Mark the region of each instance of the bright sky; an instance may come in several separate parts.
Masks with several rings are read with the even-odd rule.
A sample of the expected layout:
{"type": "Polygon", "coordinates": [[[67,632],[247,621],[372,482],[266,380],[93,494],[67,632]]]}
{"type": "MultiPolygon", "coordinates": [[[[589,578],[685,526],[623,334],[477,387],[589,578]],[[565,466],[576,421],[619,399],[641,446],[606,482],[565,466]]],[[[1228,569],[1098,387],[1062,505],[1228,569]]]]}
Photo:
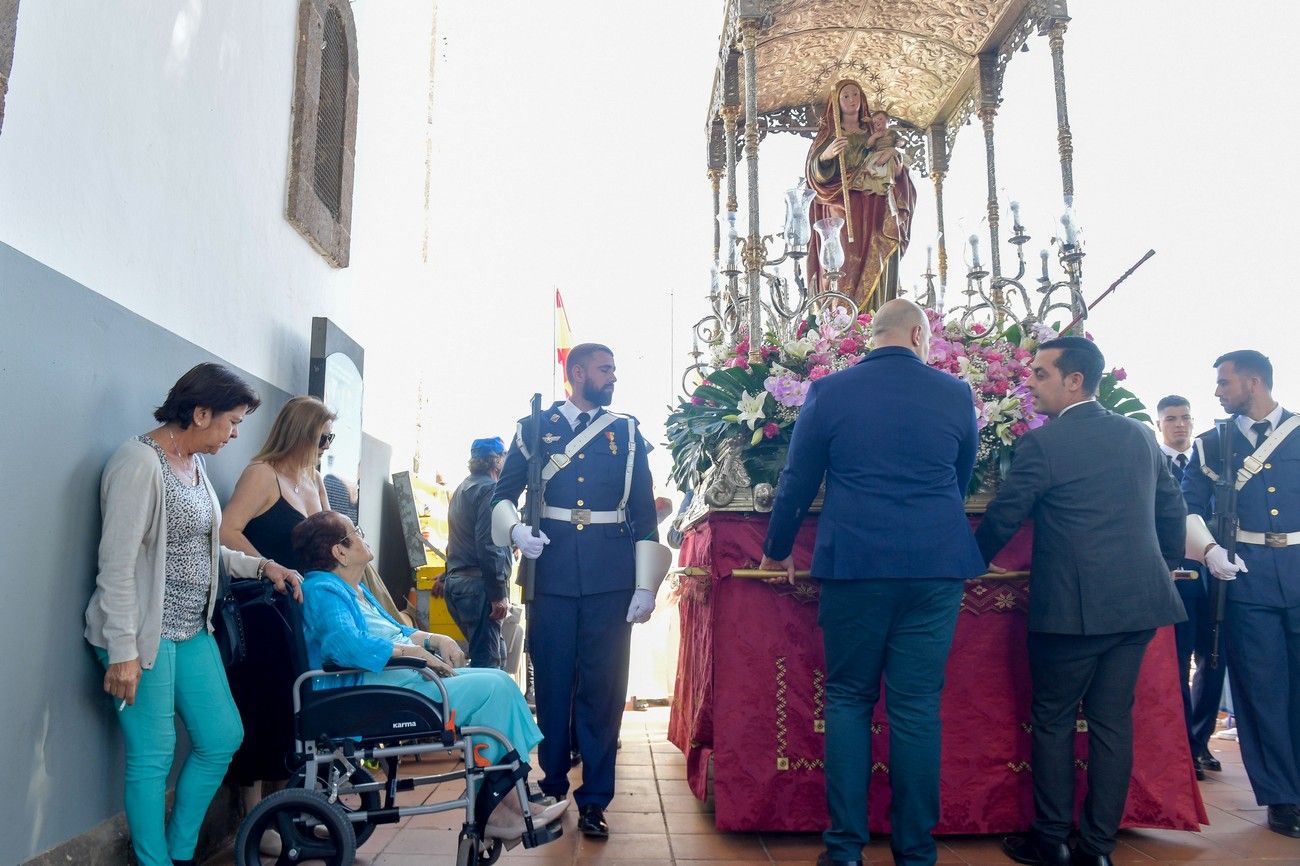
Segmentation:
{"type": "MultiPolygon", "coordinates": [[[[441,0],[435,91],[436,309],[424,374],[430,408],[425,460],[458,481],[471,438],[510,434],[534,390],[552,398],[552,290],[562,290],[575,338],[611,344],[621,376],[613,409],[638,415],[649,440],[660,444],[668,404],[677,397],[693,322],[704,314],[712,240],[710,187],[705,173],[705,116],[722,20],[722,0],[664,0],[654,3],[441,0]]],[[[1150,247],[1157,254],[1094,313],[1088,325],[1111,364],[1127,368],[1130,385],[1149,406],[1171,390],[1191,398],[1199,431],[1221,412],[1213,397],[1213,360],[1221,352],[1249,346],[1266,352],[1278,368],[1276,394],[1293,408],[1300,408],[1300,354],[1289,278],[1300,187],[1291,152],[1294,127],[1291,87],[1300,70],[1291,42],[1300,14],[1291,4],[1226,5],[1195,0],[1172,6],[1126,0],[1076,1],[1065,45],[1077,212],[1086,239],[1085,294],[1093,299],[1150,247]]],[[[997,123],[998,174],[1004,211],[1010,198],[1022,201],[1031,277],[1062,208],[1053,87],[1047,39],[1034,36],[1010,64],[997,123]]],[[[983,147],[978,120],[957,138],[945,195],[951,268],[948,306],[959,300],[962,244],[986,210],[983,147]]],[[[801,172],[808,141],[771,137],[760,150],[763,232],[780,230],[783,192],[801,172]]],[[[913,245],[903,264],[904,286],[917,282],[936,223],[929,179],[913,175],[921,194],[913,226],[913,245]]],[[[667,478],[667,448],[652,455],[657,479],[667,478]]],[[[1004,271],[1015,251],[1003,245],[1004,271]]]]}

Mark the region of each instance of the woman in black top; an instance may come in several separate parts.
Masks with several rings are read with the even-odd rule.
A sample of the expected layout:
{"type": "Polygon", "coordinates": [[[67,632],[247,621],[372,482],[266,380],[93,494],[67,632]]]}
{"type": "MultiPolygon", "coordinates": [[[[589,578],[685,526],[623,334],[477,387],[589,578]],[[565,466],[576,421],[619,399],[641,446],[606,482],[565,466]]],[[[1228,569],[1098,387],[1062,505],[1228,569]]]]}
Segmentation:
{"type": "MultiPolygon", "coordinates": [[[[243,472],[226,507],[221,528],[221,543],[249,554],[268,558],[296,571],[300,567],[290,541],[293,529],[309,516],[330,508],[327,492],[317,465],[333,440],[334,414],[316,397],[300,396],[287,402],[276,417],[264,445],[243,472]]],[[[278,787],[290,775],[284,759],[292,750],[292,686],[294,678],[286,615],[278,606],[290,603],[284,595],[268,595],[266,604],[241,605],[247,653],[245,660],[228,671],[231,688],[246,730],[243,744],[231,763],[230,777],[239,784],[245,810],[251,809],[261,797],[263,781],[278,787]]],[[[302,600],[296,585],[291,587],[295,599],[302,600]]]]}

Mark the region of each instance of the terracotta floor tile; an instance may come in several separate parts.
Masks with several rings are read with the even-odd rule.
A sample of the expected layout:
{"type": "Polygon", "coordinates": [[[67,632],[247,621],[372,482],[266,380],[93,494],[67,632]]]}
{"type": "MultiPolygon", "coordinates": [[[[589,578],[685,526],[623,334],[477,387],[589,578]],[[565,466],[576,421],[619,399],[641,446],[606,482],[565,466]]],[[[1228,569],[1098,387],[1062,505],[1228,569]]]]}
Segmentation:
{"type": "Polygon", "coordinates": [[[665,812],[713,812],[713,807],[712,801],[701,801],[697,799],[686,790],[681,794],[661,794],[660,798],[665,812]]]}
{"type": "Polygon", "coordinates": [[[670,832],[666,825],[664,812],[659,811],[647,812],[608,812],[606,816],[611,828],[611,832],[618,835],[626,833],[637,834],[662,834],[670,832]]]}
{"type": "Polygon", "coordinates": [[[435,855],[448,854],[455,856],[458,843],[459,830],[424,829],[409,827],[400,830],[384,848],[384,853],[401,853],[435,855]]]}
{"type": "Polygon", "coordinates": [[[703,833],[712,834],[718,832],[715,827],[713,813],[698,811],[665,811],[664,816],[670,835],[681,834],[698,834],[703,833]]]}
{"type": "Polygon", "coordinates": [[[665,834],[640,834],[616,833],[606,840],[591,839],[579,836],[577,858],[579,862],[604,862],[634,860],[659,860],[661,863],[669,859],[669,837],[665,834]]]}
{"type": "Polygon", "coordinates": [[[656,770],[652,762],[642,765],[620,762],[616,764],[615,775],[616,782],[625,779],[654,779],[656,776],[656,770]]]}
{"type": "Polygon", "coordinates": [[[1185,861],[1202,860],[1229,859],[1234,856],[1234,852],[1215,841],[1220,837],[1213,837],[1203,834],[1174,831],[1152,830],[1123,831],[1122,840],[1131,847],[1155,860],[1185,861]]]}
{"type": "Polygon", "coordinates": [[[627,792],[620,789],[615,794],[611,802],[606,808],[606,812],[642,812],[653,811],[659,808],[659,799],[657,791],[653,790],[647,793],[627,792]]]}
{"type": "Polygon", "coordinates": [[[717,834],[704,834],[680,835],[672,837],[672,849],[674,860],[769,860],[768,856],[758,836],[751,834],[717,834]]]}
{"type": "Polygon", "coordinates": [[[777,861],[786,860],[801,860],[805,862],[815,861],[818,854],[825,848],[819,833],[763,833],[759,837],[770,858],[777,861]]]}

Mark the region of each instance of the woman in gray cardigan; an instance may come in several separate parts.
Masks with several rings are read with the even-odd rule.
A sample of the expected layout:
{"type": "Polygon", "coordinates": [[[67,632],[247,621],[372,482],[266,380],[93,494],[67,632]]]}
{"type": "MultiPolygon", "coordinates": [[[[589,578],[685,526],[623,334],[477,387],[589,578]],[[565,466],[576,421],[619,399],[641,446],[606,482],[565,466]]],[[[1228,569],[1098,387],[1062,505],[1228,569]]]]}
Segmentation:
{"type": "Polygon", "coordinates": [[[192,863],[201,821],[244,734],[211,630],[211,615],[216,600],[218,556],[234,578],[270,578],[281,591],[297,588],[301,576],[273,562],[219,546],[220,508],[199,454],[213,455],[238,434],[238,425],[261,401],[249,385],[223,366],[204,362],[180,377],[154,415],[161,426],[124,443],[108,462],[101,481],[102,532],[96,588],[86,611],[86,635],[106,670],[103,686],[113,697],[126,749],[125,810],[135,852],[142,866],[192,863]],[[175,752],[174,717],[177,713],[185,724],[193,746],[178,779],[171,822],[164,831],[166,783],[175,752]]]}

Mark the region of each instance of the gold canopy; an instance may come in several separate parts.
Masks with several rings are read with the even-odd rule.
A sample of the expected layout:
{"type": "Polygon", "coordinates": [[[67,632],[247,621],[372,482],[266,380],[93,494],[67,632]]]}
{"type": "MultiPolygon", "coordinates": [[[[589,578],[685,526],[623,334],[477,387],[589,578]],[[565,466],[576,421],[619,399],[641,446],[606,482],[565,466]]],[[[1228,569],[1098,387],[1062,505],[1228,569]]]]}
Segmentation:
{"type": "Polygon", "coordinates": [[[964,121],[972,109],[980,77],[979,54],[996,54],[999,75],[1010,55],[1032,31],[1032,0],[727,0],[723,44],[710,107],[711,123],[725,101],[744,106],[743,81],[735,61],[741,20],[757,21],[757,112],[764,117],[821,105],[834,82],[845,77],[860,80],[872,108],[883,108],[897,119],[923,130],[937,124],[954,126],[964,121]],[[728,88],[736,96],[726,100],[728,88]]]}

